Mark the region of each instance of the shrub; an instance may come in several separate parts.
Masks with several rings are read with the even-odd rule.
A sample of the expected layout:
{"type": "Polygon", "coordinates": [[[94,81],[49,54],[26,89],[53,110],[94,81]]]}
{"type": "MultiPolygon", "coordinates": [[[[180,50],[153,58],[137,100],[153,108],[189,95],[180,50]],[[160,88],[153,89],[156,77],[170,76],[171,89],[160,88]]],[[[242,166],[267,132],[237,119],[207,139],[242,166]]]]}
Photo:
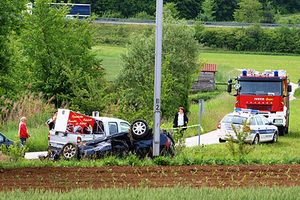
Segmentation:
{"type": "Polygon", "coordinates": [[[23,158],[25,154],[28,150],[28,147],[20,145],[19,143],[15,143],[15,144],[8,147],[4,145],[1,146],[1,152],[5,155],[9,156],[11,161],[17,161],[22,158],[23,158]]]}
{"type": "Polygon", "coordinates": [[[245,141],[246,139],[250,134],[250,128],[248,124],[244,123],[241,129],[240,130],[233,125],[233,124],[231,125],[234,132],[236,136],[236,140],[232,135],[229,135],[229,139],[227,144],[226,145],[226,146],[233,156],[236,157],[236,155],[239,159],[240,160],[244,160],[244,157],[252,151],[254,146],[251,146],[245,141]]]}
{"type": "Polygon", "coordinates": [[[195,32],[196,30],[195,36],[198,41],[205,46],[216,48],[222,48],[230,50],[243,51],[273,52],[276,53],[300,53],[300,30],[295,28],[282,27],[278,28],[270,29],[263,29],[257,25],[247,28],[205,28],[200,25],[195,25],[195,32]]]}

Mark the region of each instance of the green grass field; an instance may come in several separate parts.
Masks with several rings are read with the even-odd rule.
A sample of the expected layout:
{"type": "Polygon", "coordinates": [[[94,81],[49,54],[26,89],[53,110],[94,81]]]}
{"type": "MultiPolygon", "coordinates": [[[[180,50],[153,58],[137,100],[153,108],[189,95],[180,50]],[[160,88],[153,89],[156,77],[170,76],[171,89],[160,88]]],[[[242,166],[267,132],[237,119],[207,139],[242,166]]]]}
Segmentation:
{"type": "Polygon", "coordinates": [[[97,54],[97,58],[102,60],[102,64],[103,66],[106,70],[106,78],[110,81],[111,81],[119,74],[121,67],[122,63],[121,58],[122,53],[124,53],[126,49],[121,47],[113,46],[96,46],[91,50],[97,54]]]}
{"type": "Polygon", "coordinates": [[[127,200],[133,200],[138,199],[143,200],[162,199],[166,200],[185,199],[183,200],[192,199],[190,200],[199,199],[216,199],[220,200],[224,199],[239,200],[245,199],[250,200],[273,199],[298,199],[299,197],[300,187],[296,187],[280,188],[276,187],[274,188],[229,188],[225,189],[207,188],[202,188],[198,189],[194,188],[140,188],[133,189],[131,188],[121,189],[101,189],[97,190],[87,189],[81,189],[68,192],[33,191],[26,191],[0,192],[0,199],[10,200],[17,199],[28,199],[32,200],[45,199],[53,200],[62,199],[85,199],[120,200],[118,199],[127,200]]]}
{"type": "MultiPolygon", "coordinates": [[[[234,53],[226,53],[218,52],[214,53],[212,52],[208,53],[202,52],[199,56],[200,62],[213,63],[218,64],[218,69],[219,73],[218,78],[221,81],[227,80],[240,73],[239,69],[247,69],[251,68],[260,71],[267,69],[281,69],[286,70],[292,82],[297,82],[300,77],[300,56],[273,55],[242,54],[234,53]]],[[[98,56],[98,58],[103,59],[103,67],[106,69],[107,77],[110,81],[116,78],[122,66],[121,54],[126,52],[126,48],[115,46],[96,46],[92,49],[98,56]]]]}

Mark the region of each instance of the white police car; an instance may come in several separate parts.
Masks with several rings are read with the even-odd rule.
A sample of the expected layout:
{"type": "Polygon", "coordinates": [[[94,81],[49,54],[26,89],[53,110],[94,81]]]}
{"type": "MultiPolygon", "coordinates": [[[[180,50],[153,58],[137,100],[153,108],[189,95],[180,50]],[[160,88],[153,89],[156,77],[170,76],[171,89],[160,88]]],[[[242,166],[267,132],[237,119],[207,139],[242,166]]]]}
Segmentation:
{"type": "Polygon", "coordinates": [[[253,144],[257,144],[261,142],[271,142],[275,143],[278,139],[278,128],[270,123],[267,118],[261,115],[256,114],[255,110],[243,109],[238,109],[237,111],[226,115],[221,121],[218,126],[219,134],[219,142],[224,142],[228,140],[231,136],[233,140],[237,140],[237,136],[233,128],[234,126],[237,131],[242,129],[245,123],[249,126],[250,130],[249,135],[245,139],[246,142],[253,144]]]}

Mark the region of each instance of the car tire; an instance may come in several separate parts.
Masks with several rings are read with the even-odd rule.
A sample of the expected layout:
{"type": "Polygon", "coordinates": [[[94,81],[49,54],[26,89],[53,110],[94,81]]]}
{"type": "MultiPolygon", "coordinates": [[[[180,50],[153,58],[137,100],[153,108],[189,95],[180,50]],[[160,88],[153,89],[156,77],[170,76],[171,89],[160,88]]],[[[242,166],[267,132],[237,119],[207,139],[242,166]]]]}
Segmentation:
{"type": "Polygon", "coordinates": [[[286,131],[286,127],[284,126],[280,126],[279,125],[278,130],[280,136],[284,136],[286,131]]]}
{"type": "Polygon", "coordinates": [[[141,139],[146,137],[149,133],[149,128],[147,123],[143,120],[137,120],[133,122],[130,127],[131,129],[132,137],[135,139],[141,139]]]}
{"type": "Polygon", "coordinates": [[[272,143],[276,143],[278,140],[278,133],[276,131],[273,136],[272,143]]]}
{"type": "Polygon", "coordinates": [[[254,138],[253,142],[251,143],[254,145],[260,144],[259,143],[259,135],[257,134],[254,138]]]}
{"type": "Polygon", "coordinates": [[[78,149],[77,145],[70,143],[68,143],[64,145],[62,149],[62,152],[61,153],[64,159],[69,160],[73,158],[77,158],[77,159],[79,158],[78,153],[78,149]]]}
{"type": "Polygon", "coordinates": [[[289,129],[288,131],[288,129],[290,128],[286,127],[285,128],[285,134],[288,134],[289,129]]]}
{"type": "Polygon", "coordinates": [[[223,143],[227,141],[222,139],[220,137],[219,139],[219,143],[223,143]]]}

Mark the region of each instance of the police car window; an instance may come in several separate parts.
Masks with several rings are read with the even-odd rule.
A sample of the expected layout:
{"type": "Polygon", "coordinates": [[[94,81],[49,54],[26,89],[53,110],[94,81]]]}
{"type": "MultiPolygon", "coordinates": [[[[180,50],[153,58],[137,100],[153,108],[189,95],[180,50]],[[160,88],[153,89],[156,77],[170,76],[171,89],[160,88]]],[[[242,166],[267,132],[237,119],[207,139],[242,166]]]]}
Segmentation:
{"type": "Polygon", "coordinates": [[[108,123],[109,127],[109,131],[110,135],[117,134],[118,132],[118,126],[116,122],[110,122],[108,123]]]}
{"type": "Polygon", "coordinates": [[[250,118],[249,122],[250,120],[250,125],[257,125],[257,123],[254,117],[250,118]]]}
{"type": "Polygon", "coordinates": [[[269,122],[265,117],[261,117],[262,120],[265,125],[269,124],[269,122]]]}
{"type": "Polygon", "coordinates": [[[121,132],[128,132],[129,130],[130,125],[129,124],[125,122],[121,122],[120,124],[121,130],[121,132]]]}
{"type": "Polygon", "coordinates": [[[246,118],[245,117],[237,116],[229,115],[225,117],[222,122],[225,123],[240,124],[241,124],[246,121],[246,118]]]}
{"type": "Polygon", "coordinates": [[[261,118],[262,117],[256,117],[256,118],[258,125],[264,125],[264,123],[261,118]]]}

